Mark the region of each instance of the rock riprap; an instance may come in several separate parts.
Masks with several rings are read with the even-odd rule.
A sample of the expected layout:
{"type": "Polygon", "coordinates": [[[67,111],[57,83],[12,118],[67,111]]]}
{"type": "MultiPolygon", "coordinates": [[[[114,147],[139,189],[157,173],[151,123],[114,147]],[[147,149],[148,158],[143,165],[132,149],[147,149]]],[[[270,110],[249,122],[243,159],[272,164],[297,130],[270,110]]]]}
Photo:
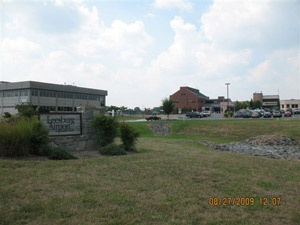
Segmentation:
{"type": "Polygon", "coordinates": [[[154,134],[155,135],[160,136],[164,136],[169,134],[171,130],[171,126],[168,124],[150,123],[152,124],[148,124],[148,125],[154,134]]]}
{"type": "Polygon", "coordinates": [[[199,140],[200,143],[207,145],[217,150],[223,151],[227,151],[257,156],[261,156],[273,158],[284,159],[300,159],[300,142],[290,137],[282,135],[277,135],[271,134],[273,135],[261,135],[256,137],[250,138],[244,141],[240,142],[234,142],[223,144],[219,144],[212,142],[203,140],[199,140]]]}

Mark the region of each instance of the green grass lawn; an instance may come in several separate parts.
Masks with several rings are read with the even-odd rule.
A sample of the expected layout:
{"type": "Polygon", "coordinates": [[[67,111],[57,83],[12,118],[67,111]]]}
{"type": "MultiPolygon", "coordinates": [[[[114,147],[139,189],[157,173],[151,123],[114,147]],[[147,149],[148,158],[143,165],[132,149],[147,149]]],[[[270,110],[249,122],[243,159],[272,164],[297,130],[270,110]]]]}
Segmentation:
{"type": "Polygon", "coordinates": [[[136,123],[129,123],[135,127],[145,136],[150,137],[155,137],[146,124],[153,123],[170,123],[172,127],[172,131],[171,134],[162,138],[199,139],[221,142],[240,141],[252,137],[265,134],[283,134],[294,138],[300,141],[300,119],[282,119],[278,120],[274,119],[267,120],[251,119],[241,119],[243,120],[235,119],[226,119],[222,120],[187,120],[165,121],[140,122],[136,123]]]}
{"type": "Polygon", "coordinates": [[[259,157],[217,151],[196,142],[197,139],[214,140],[220,142],[242,140],[252,136],[268,133],[279,133],[291,136],[299,140],[300,134],[300,120],[263,120],[259,121],[251,120],[238,120],[206,121],[171,121],[172,133],[165,137],[154,137],[148,128],[146,123],[137,123],[131,124],[141,131],[142,135],[137,146],[141,153],[115,157],[102,156],[66,161],[55,161],[36,159],[0,159],[0,224],[30,224],[34,225],[51,224],[123,224],[229,224],[300,224],[300,162],[259,157]],[[228,198],[249,198],[254,199],[254,205],[229,205],[228,198]],[[222,199],[226,205],[211,206],[208,200],[214,196],[222,199]],[[259,198],[268,198],[267,205],[260,204],[259,198]],[[277,204],[272,205],[274,198],[277,204]]]}

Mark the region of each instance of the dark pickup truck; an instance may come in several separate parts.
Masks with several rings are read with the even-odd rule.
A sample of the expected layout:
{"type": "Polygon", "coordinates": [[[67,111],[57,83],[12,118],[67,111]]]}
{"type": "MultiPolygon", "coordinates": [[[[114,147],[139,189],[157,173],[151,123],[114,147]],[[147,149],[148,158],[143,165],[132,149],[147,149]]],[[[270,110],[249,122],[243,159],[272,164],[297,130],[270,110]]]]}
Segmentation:
{"type": "Polygon", "coordinates": [[[161,118],[157,116],[152,116],[144,118],[148,121],[151,120],[149,121],[154,120],[160,120],[161,118]]]}

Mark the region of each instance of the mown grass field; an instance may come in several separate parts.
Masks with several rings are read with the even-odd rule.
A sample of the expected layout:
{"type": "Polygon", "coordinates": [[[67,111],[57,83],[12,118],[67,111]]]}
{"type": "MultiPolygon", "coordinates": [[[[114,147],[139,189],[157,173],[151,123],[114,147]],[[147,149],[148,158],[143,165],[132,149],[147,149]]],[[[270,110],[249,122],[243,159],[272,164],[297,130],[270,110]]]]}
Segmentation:
{"type": "Polygon", "coordinates": [[[149,129],[146,122],[130,124],[140,130],[142,135],[137,146],[141,153],[115,157],[99,156],[67,161],[51,161],[38,158],[22,159],[0,159],[0,224],[31,224],[35,225],[50,224],[157,224],[238,224],[300,224],[300,162],[257,157],[227,152],[220,152],[198,143],[198,139],[220,142],[238,141],[262,134],[278,133],[291,136],[300,141],[300,120],[244,120],[188,121],[170,121],[172,128],[172,134],[164,137],[155,137],[149,129]],[[254,198],[254,205],[228,205],[224,205],[212,206],[208,201],[212,197],[254,198]],[[259,198],[265,198],[269,200],[266,205],[260,204],[259,198]],[[272,198],[280,199],[280,203],[272,205],[272,198]]]}

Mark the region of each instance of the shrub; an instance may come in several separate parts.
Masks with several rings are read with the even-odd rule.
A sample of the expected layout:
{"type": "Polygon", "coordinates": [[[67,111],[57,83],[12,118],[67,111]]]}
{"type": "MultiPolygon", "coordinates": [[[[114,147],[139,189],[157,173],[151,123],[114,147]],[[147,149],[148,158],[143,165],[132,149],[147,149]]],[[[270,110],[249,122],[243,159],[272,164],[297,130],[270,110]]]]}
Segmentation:
{"type": "Polygon", "coordinates": [[[40,147],[48,143],[48,133],[47,129],[43,126],[42,122],[35,118],[13,117],[8,119],[2,120],[0,124],[0,155],[9,157],[20,156],[25,156],[30,154],[34,154],[39,151],[40,147]]]}
{"type": "Polygon", "coordinates": [[[101,153],[99,154],[106,155],[114,156],[119,155],[125,155],[127,154],[125,150],[122,147],[115,144],[110,144],[100,148],[99,152],[101,153]]]}
{"type": "Polygon", "coordinates": [[[50,156],[49,154],[49,159],[54,160],[62,160],[77,159],[77,157],[73,156],[71,153],[61,148],[52,148],[51,151],[50,156]]]}
{"type": "Polygon", "coordinates": [[[121,139],[123,144],[125,148],[125,150],[130,151],[135,150],[135,144],[137,141],[140,134],[135,128],[130,126],[126,123],[122,123],[120,126],[121,139]]]}
{"type": "Polygon", "coordinates": [[[16,104],[15,109],[17,109],[19,114],[22,116],[30,118],[34,116],[35,115],[37,115],[36,107],[32,106],[34,105],[28,104],[20,104],[22,105],[17,105],[16,104]]]}
{"type": "Polygon", "coordinates": [[[97,134],[97,141],[100,146],[105,146],[109,144],[113,143],[114,139],[118,136],[118,128],[119,124],[118,123],[115,119],[114,117],[109,117],[101,115],[94,118],[92,122],[93,127],[94,127],[97,134]]]}
{"type": "Polygon", "coordinates": [[[51,155],[53,148],[47,145],[42,145],[39,150],[40,151],[36,152],[36,155],[41,156],[45,156],[49,157],[51,155]]]}
{"type": "Polygon", "coordinates": [[[3,118],[11,118],[13,116],[8,112],[4,112],[3,118]]]}
{"type": "Polygon", "coordinates": [[[30,154],[40,155],[44,155],[43,151],[47,148],[48,140],[49,142],[48,134],[48,130],[41,121],[40,121],[36,119],[32,119],[32,135],[30,141],[30,154]]]}

